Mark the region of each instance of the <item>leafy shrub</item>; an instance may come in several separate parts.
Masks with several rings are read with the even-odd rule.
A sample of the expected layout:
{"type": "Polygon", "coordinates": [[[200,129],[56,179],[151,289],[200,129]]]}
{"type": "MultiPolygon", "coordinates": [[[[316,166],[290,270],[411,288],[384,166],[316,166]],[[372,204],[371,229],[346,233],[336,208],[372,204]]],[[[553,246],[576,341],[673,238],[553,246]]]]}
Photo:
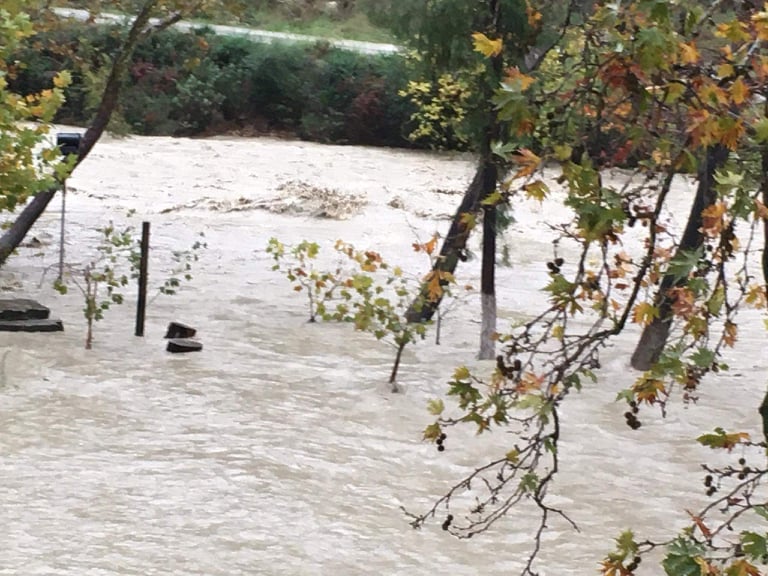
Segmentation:
{"type": "MultiPolygon", "coordinates": [[[[407,85],[407,69],[400,56],[370,56],[337,49],[325,43],[311,45],[278,43],[274,44],[254,43],[244,37],[218,36],[204,27],[192,33],[166,30],[137,45],[122,92],[113,127],[147,135],[209,134],[235,126],[293,130],[299,137],[326,142],[398,146],[411,145],[403,135],[409,134],[414,105],[397,93],[407,85]]],[[[83,125],[90,122],[123,31],[116,27],[101,27],[72,23],[65,28],[46,32],[14,56],[25,65],[18,67],[12,80],[15,89],[31,93],[49,84],[53,74],[64,69],[71,70],[73,81],[56,121],[83,125]]]]}
{"type": "Polygon", "coordinates": [[[190,75],[176,83],[176,94],[172,100],[170,115],[179,125],[177,132],[198,133],[203,131],[214,123],[214,121],[221,118],[220,109],[224,96],[216,90],[216,81],[221,72],[213,63],[204,63],[195,68],[190,75]]]}
{"type": "Polygon", "coordinates": [[[293,128],[299,125],[306,102],[306,73],[312,66],[305,46],[278,43],[270,45],[261,45],[250,54],[248,64],[252,72],[252,90],[250,101],[250,112],[268,119],[273,126],[293,128]]]}

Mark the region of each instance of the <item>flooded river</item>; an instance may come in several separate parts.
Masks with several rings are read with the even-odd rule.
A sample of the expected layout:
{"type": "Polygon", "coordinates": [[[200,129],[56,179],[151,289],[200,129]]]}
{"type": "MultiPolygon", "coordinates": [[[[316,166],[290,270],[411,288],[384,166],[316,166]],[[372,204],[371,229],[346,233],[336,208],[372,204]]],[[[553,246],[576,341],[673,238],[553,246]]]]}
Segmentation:
{"type": "MultiPolygon", "coordinates": [[[[62,298],[52,290],[46,269],[57,262],[58,206],[45,215],[33,233],[49,246],[23,248],[0,273],[6,295],[38,298],[65,321],[64,333],[39,335],[0,334],[0,526],[0,575],[207,575],[505,575],[519,573],[530,547],[534,513],[525,507],[471,541],[455,541],[435,524],[414,532],[400,506],[417,513],[475,467],[506,452],[513,440],[501,431],[477,440],[469,432],[451,431],[443,454],[421,441],[421,430],[430,422],[426,402],[445,393],[445,384],[457,363],[491,369],[474,359],[479,335],[475,298],[447,318],[441,347],[428,340],[406,352],[400,376],[401,394],[391,394],[386,383],[393,357],[392,348],[346,326],[306,323],[306,304],[271,267],[265,245],[272,235],[289,242],[311,237],[329,245],[338,237],[375,250],[416,274],[427,265],[410,247],[415,237],[443,227],[456,202],[472,166],[464,161],[426,155],[259,140],[204,141],[135,138],[103,142],[72,179],[69,200],[67,259],[80,262],[93,252],[93,229],[134,209],[153,224],[153,274],[160,279],[172,249],[187,248],[201,230],[209,243],[193,271],[194,279],[175,296],[156,298],[149,308],[145,338],[133,337],[134,294],[97,324],[93,351],[83,350],[85,328],[77,289],[62,298]],[[367,197],[365,210],[343,221],[298,214],[201,208],[194,200],[270,199],[281,182],[297,179],[367,197]],[[168,355],[162,336],[171,319],[196,326],[205,350],[194,355],[168,355]]],[[[631,527],[642,537],[669,538],[706,499],[698,466],[712,455],[691,440],[716,424],[760,434],[756,410],[765,388],[764,331],[755,319],[731,361],[733,373],[708,380],[698,407],[673,406],[666,421],[647,412],[637,433],[626,426],[615,393],[633,382],[628,360],[637,333],[627,334],[605,353],[600,382],[570,400],[564,410],[563,470],[549,494],[581,527],[577,533],[562,521],[552,520],[539,565],[542,575],[591,574],[619,531],[631,527]]],[[[545,259],[551,251],[546,235],[531,232],[549,214],[532,206],[507,235],[513,266],[499,269],[500,328],[532,311],[542,297],[535,291],[546,279],[545,259]]],[[[461,270],[467,282],[477,282],[480,263],[475,259],[461,270]]],[[[659,573],[646,565],[637,574],[659,573]]]]}

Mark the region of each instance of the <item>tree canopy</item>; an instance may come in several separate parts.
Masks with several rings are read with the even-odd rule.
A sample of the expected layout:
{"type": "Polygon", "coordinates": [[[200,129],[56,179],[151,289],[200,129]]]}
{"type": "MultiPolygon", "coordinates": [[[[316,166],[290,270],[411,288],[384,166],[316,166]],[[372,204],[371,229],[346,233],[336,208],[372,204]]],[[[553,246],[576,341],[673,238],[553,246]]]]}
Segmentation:
{"type": "MultiPolygon", "coordinates": [[[[766,85],[768,58],[761,49],[768,36],[768,11],[743,3],[736,11],[724,5],[681,1],[638,0],[620,3],[599,3],[583,26],[567,27],[538,70],[508,69],[493,101],[518,138],[495,147],[516,163],[501,192],[513,205],[517,197],[542,199],[554,196],[553,180],[563,187],[561,200],[573,216],[567,222],[550,222],[557,234],[547,284],[541,287],[549,303],[520,327],[499,337],[506,347],[493,372],[487,377],[460,366],[448,386],[449,404],[437,399],[430,407],[437,418],[425,431],[425,439],[441,444],[451,426],[473,426],[478,433],[499,429],[511,432],[508,451],[454,485],[425,513],[412,516],[416,528],[438,514],[444,529],[463,539],[483,531],[526,501],[535,503],[541,519],[523,574],[536,574],[542,535],[554,515],[570,520],[566,511],[553,507],[548,496],[557,473],[561,442],[561,410],[575,392],[598,381],[601,359],[613,338],[634,324],[644,329],[632,365],[641,369],[633,383],[619,394],[627,425],[642,434],[642,414],[650,409],[665,413],[672,398],[692,405],[710,373],[727,371],[728,349],[737,345],[741,326],[736,316],[745,308],[765,308],[768,274],[757,275],[756,239],[767,234],[768,152],[766,85]],[[685,231],[675,230],[668,217],[669,194],[674,181],[695,178],[697,190],[685,231]],[[619,166],[626,171],[621,186],[606,178],[606,171],[619,166]],[[466,508],[453,502],[468,491],[476,503],[466,508]],[[557,250],[577,254],[566,263],[557,250]]],[[[663,567],[667,574],[758,574],[766,559],[765,494],[759,491],[766,466],[747,466],[735,456],[728,466],[705,465],[710,506],[694,514],[688,528],[664,543],[645,540],[629,531],[617,537],[617,549],[603,559],[602,573],[610,576],[634,574],[643,555],[660,546],[667,546],[663,567]]],[[[741,430],[727,431],[728,422],[713,422],[714,431],[691,440],[712,448],[764,456],[766,443],[741,430]]],[[[768,419],[761,382],[755,389],[755,406],[768,419]]]]}
{"type": "Polygon", "coordinates": [[[57,168],[63,170],[58,152],[47,140],[49,125],[64,98],[64,89],[70,81],[67,73],[59,74],[52,78],[50,88],[31,94],[17,94],[8,88],[8,77],[14,74],[18,64],[7,60],[23,39],[33,34],[33,26],[30,17],[12,4],[0,10],[0,211],[11,210],[38,192],[51,186],[55,179],[57,168]]]}

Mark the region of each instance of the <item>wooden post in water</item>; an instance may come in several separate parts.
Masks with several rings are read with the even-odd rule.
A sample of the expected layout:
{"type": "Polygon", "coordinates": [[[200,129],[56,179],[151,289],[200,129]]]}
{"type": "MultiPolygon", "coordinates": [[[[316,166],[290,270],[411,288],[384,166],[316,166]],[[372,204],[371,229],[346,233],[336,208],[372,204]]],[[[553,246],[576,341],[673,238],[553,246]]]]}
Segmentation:
{"type": "Polygon", "coordinates": [[[61,196],[62,200],[61,205],[60,232],[60,244],[59,265],[58,282],[63,283],[64,266],[65,256],[65,222],[66,200],[66,178],[62,184],[61,196]]]}
{"type": "Polygon", "coordinates": [[[144,336],[144,329],[147,286],[150,227],[150,222],[142,222],[142,234],[140,252],[139,285],[135,334],[137,336],[144,336]]]}

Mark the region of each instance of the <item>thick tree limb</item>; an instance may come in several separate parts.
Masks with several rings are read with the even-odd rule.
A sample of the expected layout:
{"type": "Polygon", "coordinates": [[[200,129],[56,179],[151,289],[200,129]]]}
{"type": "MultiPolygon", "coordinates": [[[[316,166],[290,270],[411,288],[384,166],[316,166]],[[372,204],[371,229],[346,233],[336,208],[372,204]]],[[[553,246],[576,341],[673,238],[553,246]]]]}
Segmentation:
{"type": "MultiPolygon", "coordinates": [[[[497,168],[493,162],[488,161],[479,163],[474,177],[463,197],[462,201],[455,214],[447,235],[442,245],[440,253],[433,266],[432,273],[446,272],[453,274],[457,267],[459,261],[466,258],[466,247],[472,229],[464,215],[474,215],[479,211],[482,200],[495,189],[497,178],[497,168]]],[[[437,310],[442,299],[442,294],[435,298],[430,298],[428,286],[424,283],[421,291],[409,308],[406,315],[408,322],[426,322],[430,320],[437,310]]],[[[442,285],[447,285],[448,281],[442,281],[442,285]]]]}
{"type": "MultiPolygon", "coordinates": [[[[648,370],[658,361],[667,342],[671,329],[673,317],[672,312],[672,299],[669,295],[669,290],[684,281],[667,272],[663,278],[655,299],[655,305],[659,311],[658,317],[645,327],[631,359],[632,367],[639,370],[648,370]]],[[[676,256],[695,250],[702,246],[705,237],[701,234],[702,221],[702,211],[716,201],[715,172],[724,165],[728,158],[729,150],[720,144],[708,149],[704,161],[699,169],[698,177],[699,181],[695,198],[683,236],[676,252],[676,256]]]]}

